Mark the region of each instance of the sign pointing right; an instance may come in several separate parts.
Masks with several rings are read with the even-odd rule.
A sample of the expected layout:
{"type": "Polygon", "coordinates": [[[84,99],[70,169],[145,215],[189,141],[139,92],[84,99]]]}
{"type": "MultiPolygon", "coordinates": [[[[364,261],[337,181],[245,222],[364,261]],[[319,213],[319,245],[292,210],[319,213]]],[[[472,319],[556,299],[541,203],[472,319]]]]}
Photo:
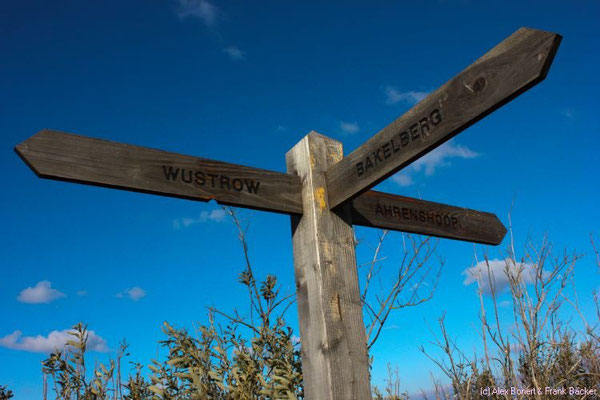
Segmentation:
{"type": "Polygon", "coordinates": [[[368,140],[360,147],[327,170],[326,176],[330,208],[335,207],[354,198],[450,139],[471,125],[543,80],[546,76],[561,39],[559,34],[526,28],[521,28],[399,118],[368,140]]]}
{"type": "Polygon", "coordinates": [[[489,213],[396,195],[374,191],[368,191],[353,200],[351,208],[353,224],[357,225],[387,229],[486,244],[497,245],[501,243],[507,231],[496,215],[489,213]]]}

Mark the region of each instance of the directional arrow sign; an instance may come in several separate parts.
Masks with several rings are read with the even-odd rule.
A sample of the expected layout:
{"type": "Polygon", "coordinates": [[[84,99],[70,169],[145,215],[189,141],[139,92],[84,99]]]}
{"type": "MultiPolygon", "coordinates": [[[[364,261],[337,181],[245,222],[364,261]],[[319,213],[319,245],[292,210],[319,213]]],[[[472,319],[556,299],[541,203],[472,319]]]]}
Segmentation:
{"type": "Polygon", "coordinates": [[[358,225],[388,229],[480,243],[496,245],[500,244],[506,233],[506,229],[494,214],[467,209],[395,195],[374,191],[367,191],[352,201],[352,223],[358,225]]]}
{"type": "Polygon", "coordinates": [[[15,151],[39,177],[183,198],[204,201],[215,200],[219,203],[275,212],[302,214],[301,185],[300,178],[292,175],[248,167],[141,147],[91,138],[52,130],[43,130],[15,147],[15,151]]]}
{"type": "Polygon", "coordinates": [[[451,138],[482,118],[541,81],[545,78],[561,39],[561,35],[532,29],[521,28],[391,124],[386,127],[345,158],[327,170],[326,175],[330,207],[334,207],[355,197],[451,138]]]}
{"type": "MultiPolygon", "coordinates": [[[[215,199],[218,203],[290,214],[302,214],[301,185],[299,176],[248,167],[98,139],[51,130],[43,130],[15,147],[16,152],[39,177],[202,201],[215,199]]],[[[368,191],[353,201],[352,216],[354,224],[491,244],[500,244],[506,230],[494,215],[410,198],[372,191],[368,191]]]]}

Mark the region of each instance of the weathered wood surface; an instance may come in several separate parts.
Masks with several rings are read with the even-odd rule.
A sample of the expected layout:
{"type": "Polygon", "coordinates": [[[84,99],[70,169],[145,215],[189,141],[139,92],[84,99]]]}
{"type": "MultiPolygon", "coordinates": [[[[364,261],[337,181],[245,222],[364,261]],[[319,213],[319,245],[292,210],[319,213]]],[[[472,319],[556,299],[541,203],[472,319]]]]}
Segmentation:
{"type": "Polygon", "coordinates": [[[414,233],[485,244],[497,245],[501,243],[506,233],[506,228],[494,214],[396,195],[374,191],[367,191],[352,201],[352,222],[356,225],[414,233]]]}
{"type": "Polygon", "coordinates": [[[525,28],[521,28],[396,120],[368,140],[364,144],[328,170],[326,174],[330,206],[334,207],[357,196],[446,141],[541,81],[545,78],[561,39],[558,34],[525,28]]]}
{"type": "Polygon", "coordinates": [[[297,176],[206,159],[173,153],[50,130],[43,130],[15,147],[15,151],[39,177],[121,189],[202,201],[216,200],[218,203],[283,213],[302,213],[301,181],[297,176]]]}
{"type": "Polygon", "coordinates": [[[302,194],[304,207],[303,216],[292,216],[293,248],[299,318],[305,398],[309,400],[362,400],[371,399],[366,336],[361,303],[354,246],[354,238],[348,205],[333,212],[328,206],[324,172],[327,167],[340,160],[343,155],[341,143],[312,132],[286,154],[288,173],[301,176],[303,184],[302,194]]]}

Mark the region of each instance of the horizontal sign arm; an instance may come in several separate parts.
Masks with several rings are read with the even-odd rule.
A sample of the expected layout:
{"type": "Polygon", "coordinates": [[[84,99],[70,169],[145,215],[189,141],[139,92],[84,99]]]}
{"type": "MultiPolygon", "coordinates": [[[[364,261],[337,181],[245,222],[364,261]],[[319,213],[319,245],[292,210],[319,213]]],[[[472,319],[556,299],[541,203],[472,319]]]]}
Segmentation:
{"type": "Polygon", "coordinates": [[[506,233],[506,228],[494,214],[457,207],[374,191],[367,191],[352,201],[352,223],[356,225],[401,231],[485,244],[497,245],[501,243],[506,233]]]}
{"type": "Polygon", "coordinates": [[[202,201],[215,200],[221,204],[292,214],[302,214],[301,184],[300,178],[292,175],[158,150],[81,136],[53,130],[43,130],[15,147],[17,153],[39,177],[121,189],[202,201]]]}
{"type": "Polygon", "coordinates": [[[558,34],[525,28],[521,28],[407,112],[368,140],[360,147],[327,170],[326,175],[330,207],[335,207],[354,198],[448,140],[479,120],[541,81],[545,78],[561,39],[558,34]]]}
{"type": "MultiPolygon", "coordinates": [[[[50,130],[43,130],[15,147],[15,151],[39,177],[195,200],[206,201],[213,199],[222,204],[290,214],[302,214],[301,184],[299,176],[248,167],[98,139],[50,130]]],[[[352,206],[352,221],[357,225],[410,232],[489,244],[499,244],[507,231],[494,215],[375,191],[369,191],[354,199],[352,206]]]]}

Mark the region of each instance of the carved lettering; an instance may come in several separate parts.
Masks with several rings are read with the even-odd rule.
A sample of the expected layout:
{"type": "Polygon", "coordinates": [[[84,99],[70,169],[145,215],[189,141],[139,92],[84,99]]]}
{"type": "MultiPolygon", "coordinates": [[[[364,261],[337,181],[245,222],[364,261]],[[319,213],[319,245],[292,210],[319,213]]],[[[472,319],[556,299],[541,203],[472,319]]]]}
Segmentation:
{"type": "Polygon", "coordinates": [[[428,118],[424,117],[426,118],[421,119],[419,122],[421,133],[421,135],[425,138],[429,136],[429,133],[430,129],[428,123],[428,118]]]}
{"type": "Polygon", "coordinates": [[[410,141],[410,139],[408,133],[405,131],[404,131],[400,133],[400,140],[402,147],[403,147],[407,146],[410,141]]]}
{"type": "Polygon", "coordinates": [[[363,164],[362,162],[358,162],[356,165],[357,172],[358,176],[361,176],[364,172],[363,164]]]}
{"type": "Polygon", "coordinates": [[[247,179],[245,179],[245,184],[247,188],[248,193],[258,193],[260,182],[247,179]]]}
{"type": "Polygon", "coordinates": [[[390,143],[392,142],[387,142],[382,146],[383,154],[384,159],[386,159],[390,157],[391,156],[390,147],[390,143]]]}
{"type": "Polygon", "coordinates": [[[195,183],[198,185],[204,185],[206,181],[206,179],[204,173],[201,171],[196,171],[195,176],[195,183]]]}
{"type": "Polygon", "coordinates": [[[184,183],[192,183],[193,177],[193,171],[189,170],[185,170],[183,169],[182,171],[181,178],[184,183]]]}
{"type": "Polygon", "coordinates": [[[226,185],[228,191],[229,189],[230,191],[229,177],[222,175],[221,175],[220,179],[220,183],[221,189],[224,189],[226,185]]]}
{"type": "Polygon", "coordinates": [[[234,178],[232,181],[232,185],[235,190],[238,191],[242,191],[243,189],[243,182],[238,178],[234,178]]]}
{"type": "Polygon", "coordinates": [[[408,129],[395,134],[390,140],[384,143],[370,154],[365,156],[363,160],[359,161],[355,164],[356,172],[359,177],[366,173],[370,169],[384,162],[390,158],[396,153],[418,140],[423,141],[429,140],[432,132],[435,128],[442,120],[442,113],[437,109],[435,109],[426,116],[421,118],[410,125],[408,129]]]}
{"type": "Polygon", "coordinates": [[[258,194],[260,187],[260,181],[244,178],[232,177],[228,175],[222,174],[207,173],[206,171],[174,167],[172,166],[162,165],[162,168],[165,180],[172,182],[180,182],[184,184],[197,186],[201,187],[206,186],[217,189],[222,190],[242,192],[243,191],[252,194],[258,194]]]}
{"type": "Polygon", "coordinates": [[[402,149],[402,145],[401,142],[395,143],[395,139],[396,140],[400,139],[394,136],[390,142],[392,147],[393,153],[395,153],[401,150],[402,149]]]}
{"type": "Polygon", "coordinates": [[[430,119],[433,125],[435,126],[439,124],[442,120],[442,116],[439,110],[436,109],[432,111],[432,112],[430,115],[430,119]]]}
{"type": "Polygon", "coordinates": [[[443,214],[436,211],[431,211],[421,210],[417,208],[409,207],[401,207],[385,204],[378,202],[375,206],[375,215],[378,215],[382,217],[396,219],[402,221],[415,222],[421,224],[435,225],[449,227],[456,229],[459,227],[457,216],[451,216],[447,214],[443,214]]]}
{"type": "Polygon", "coordinates": [[[411,133],[411,140],[414,141],[418,139],[420,134],[419,131],[419,125],[417,124],[413,124],[409,129],[411,133]]]}
{"type": "Polygon", "coordinates": [[[168,168],[167,166],[163,166],[163,170],[165,175],[165,179],[168,180],[173,180],[173,181],[177,180],[178,175],[179,171],[179,168],[174,168],[170,166],[168,168]]]}
{"type": "Polygon", "coordinates": [[[219,177],[219,175],[213,174],[207,174],[211,179],[211,187],[215,188],[215,179],[219,177]]]}

